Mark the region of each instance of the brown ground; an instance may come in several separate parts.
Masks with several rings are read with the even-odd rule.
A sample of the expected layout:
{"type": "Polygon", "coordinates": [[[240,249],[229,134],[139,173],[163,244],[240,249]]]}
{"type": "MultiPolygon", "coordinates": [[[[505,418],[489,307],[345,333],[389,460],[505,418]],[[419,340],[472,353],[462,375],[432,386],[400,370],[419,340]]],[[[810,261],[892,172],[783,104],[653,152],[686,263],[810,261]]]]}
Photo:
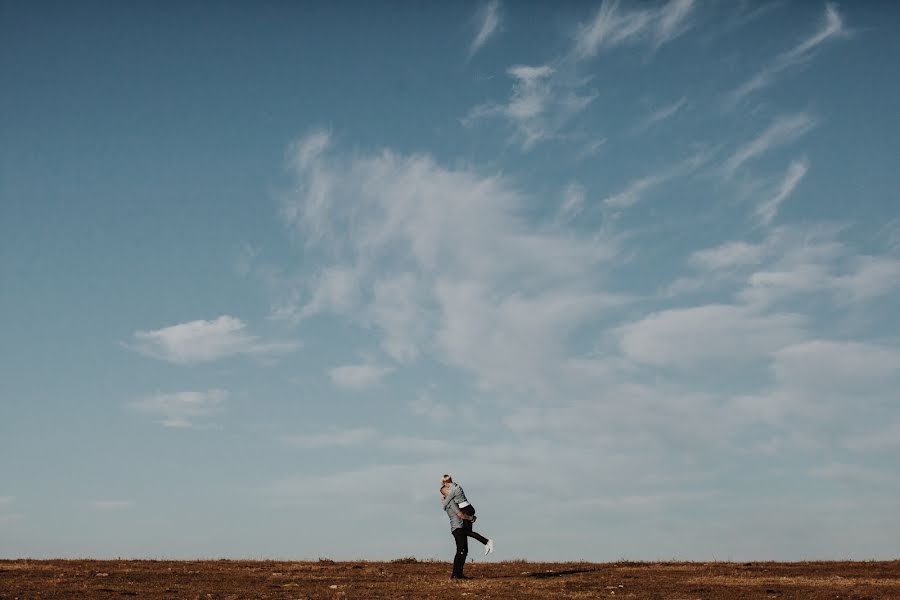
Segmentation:
{"type": "Polygon", "coordinates": [[[109,599],[127,597],[170,599],[319,599],[338,600],[388,598],[468,600],[483,599],[544,599],[617,598],[674,600],[717,599],[827,599],[831,600],[900,599],[900,562],[712,563],[546,563],[514,562],[468,564],[465,570],[471,581],[449,582],[450,564],[441,562],[415,562],[412,558],[391,562],[168,561],[0,560],[0,600],[29,599],[109,599]]]}

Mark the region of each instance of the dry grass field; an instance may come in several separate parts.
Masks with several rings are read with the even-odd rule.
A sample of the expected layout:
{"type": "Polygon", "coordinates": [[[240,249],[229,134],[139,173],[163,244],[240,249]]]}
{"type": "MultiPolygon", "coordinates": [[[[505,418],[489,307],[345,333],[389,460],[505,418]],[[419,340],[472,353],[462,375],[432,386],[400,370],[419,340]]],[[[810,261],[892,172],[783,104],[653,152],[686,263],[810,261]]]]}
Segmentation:
{"type": "Polygon", "coordinates": [[[286,562],[276,561],[22,560],[0,561],[0,599],[109,599],[129,597],[163,599],[319,599],[338,600],[391,598],[464,600],[614,598],[668,600],[721,599],[776,599],[833,600],[900,599],[900,562],[700,563],[663,562],[659,563],[534,563],[530,562],[474,563],[466,566],[467,581],[449,581],[450,563],[403,559],[391,562],[286,562]]]}

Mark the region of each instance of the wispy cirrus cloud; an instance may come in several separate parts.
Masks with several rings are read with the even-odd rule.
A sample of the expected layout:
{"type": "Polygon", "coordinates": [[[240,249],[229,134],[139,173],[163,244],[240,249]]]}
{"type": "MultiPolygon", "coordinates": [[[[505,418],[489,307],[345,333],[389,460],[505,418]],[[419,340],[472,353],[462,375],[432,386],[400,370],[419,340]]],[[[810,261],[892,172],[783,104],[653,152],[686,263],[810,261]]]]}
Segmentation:
{"type": "Polygon", "coordinates": [[[689,260],[692,265],[707,270],[727,269],[736,266],[756,265],[762,261],[767,249],[762,245],[749,243],[741,241],[732,241],[717,247],[700,250],[693,252],[689,260]]]}
{"type": "Polygon", "coordinates": [[[559,75],[556,67],[545,64],[536,66],[516,65],[509,68],[506,73],[514,80],[507,103],[488,103],[475,106],[462,121],[464,126],[471,127],[481,120],[492,118],[499,118],[508,122],[515,129],[511,141],[527,151],[540,142],[558,137],[560,131],[571,118],[585,109],[595,98],[595,94],[580,94],[581,82],[566,82],[566,78],[559,75]]]}
{"type": "Polygon", "coordinates": [[[413,451],[419,453],[436,453],[445,452],[451,446],[448,442],[441,440],[421,438],[399,435],[389,435],[372,428],[349,428],[345,429],[331,428],[325,432],[296,434],[282,436],[281,441],[286,445],[309,449],[322,449],[364,447],[393,451],[413,451]]]}
{"type": "Polygon", "coordinates": [[[370,443],[378,437],[378,432],[371,428],[352,428],[350,429],[331,429],[324,432],[296,434],[282,436],[281,440],[288,445],[304,448],[315,449],[341,447],[352,447],[370,443]]]}
{"type": "Polygon", "coordinates": [[[778,116],[761,134],[735,151],[725,162],[723,166],[724,175],[728,178],[733,177],[739,168],[749,161],[758,157],[773,148],[790,143],[811,130],[815,125],[815,119],[805,113],[778,116]]]}
{"type": "Polygon", "coordinates": [[[792,342],[803,339],[806,320],[800,315],[787,313],[779,314],[765,314],[744,306],[730,305],[706,305],[683,309],[671,309],[652,314],[636,322],[622,326],[619,331],[621,347],[625,355],[641,363],[667,367],[687,368],[715,363],[719,361],[758,360],[767,353],[779,349],[792,342]],[[737,346],[734,341],[740,339],[741,343],[737,346]]]}
{"type": "Polygon", "coordinates": [[[444,423],[450,420],[455,414],[449,405],[435,401],[428,393],[423,392],[414,400],[409,403],[409,408],[412,414],[417,416],[424,417],[436,423],[444,423]]]}
{"type": "Polygon", "coordinates": [[[853,254],[842,244],[824,245],[808,240],[808,248],[796,248],[752,273],[747,277],[745,286],[738,292],[737,297],[744,302],[757,305],[769,305],[799,297],[826,292],[840,306],[853,305],[886,295],[900,288],[900,260],[892,257],[853,254]]]}
{"type": "Polygon", "coordinates": [[[604,206],[613,209],[626,209],[640,202],[647,193],[665,183],[676,178],[688,176],[705,164],[707,164],[714,154],[712,150],[702,150],[689,157],[656,172],[637,179],[626,186],[623,190],[607,197],[603,201],[604,206]]]}
{"type": "Polygon", "coordinates": [[[355,391],[361,391],[376,385],[386,376],[395,370],[391,367],[365,363],[367,364],[355,364],[338,366],[329,370],[328,374],[333,383],[338,387],[355,391]]]}
{"type": "Polygon", "coordinates": [[[877,485],[892,484],[895,488],[897,481],[896,473],[889,471],[869,467],[865,465],[851,464],[840,462],[831,462],[831,463],[810,469],[809,474],[814,477],[829,480],[833,480],[856,485],[877,485]]]}
{"type": "Polygon", "coordinates": [[[469,48],[468,55],[470,59],[488,40],[498,29],[501,21],[501,13],[499,0],[490,0],[476,12],[476,18],[478,25],[478,31],[469,48]]]}
{"type": "Polygon", "coordinates": [[[687,105],[687,98],[683,97],[678,100],[670,104],[658,108],[645,117],[635,128],[635,132],[639,133],[647,130],[657,124],[673,117],[687,105]]]}
{"type": "Polygon", "coordinates": [[[230,395],[226,390],[210,390],[205,392],[189,391],[151,394],[129,404],[131,408],[141,413],[157,418],[159,423],[166,427],[175,428],[194,428],[194,421],[202,417],[207,417],[218,411],[230,395]]]}
{"type": "Polygon", "coordinates": [[[104,511],[109,511],[124,510],[133,507],[136,503],[132,500],[98,500],[90,503],[91,507],[97,510],[104,511]]]}
{"type": "Polygon", "coordinates": [[[265,341],[246,332],[246,323],[227,314],[210,321],[202,320],[193,321],[149,331],[137,331],[133,334],[132,341],[123,345],[143,355],[177,364],[188,365],[213,361],[232,356],[243,355],[267,357],[295,351],[300,348],[300,343],[293,341],[265,341]]]}
{"type": "MultiPolygon", "coordinates": [[[[531,228],[520,216],[528,198],[504,178],[467,169],[450,170],[438,164],[428,155],[399,155],[389,151],[356,154],[346,158],[329,149],[310,161],[295,161],[296,189],[284,198],[286,221],[305,237],[308,252],[324,258],[324,269],[353,272],[357,292],[347,304],[344,295],[320,292],[329,282],[320,278],[301,278],[296,313],[311,315],[337,313],[379,333],[383,350],[401,365],[425,354],[472,373],[485,385],[509,381],[520,387],[562,367],[553,354],[565,346],[565,337],[580,324],[628,300],[602,290],[596,271],[616,254],[617,240],[613,235],[576,235],[559,225],[531,228]]],[[[383,373],[383,365],[348,365],[330,374],[334,383],[372,382],[383,373]]]]}
{"type": "Polygon", "coordinates": [[[806,158],[793,161],[784,176],[773,196],[757,206],[755,213],[761,224],[766,226],[770,224],[776,216],[781,205],[791,194],[806,174],[809,168],[809,162],[806,158]]]}
{"type": "Polygon", "coordinates": [[[728,108],[733,107],[748,96],[774,83],[781,74],[791,68],[805,63],[812,59],[821,45],[830,40],[846,36],[847,32],[843,19],[833,3],[826,4],[823,22],[819,30],[789,50],[777,56],[774,61],[725,96],[725,103],[728,108]]]}
{"type": "Polygon", "coordinates": [[[839,238],[844,227],[838,225],[813,224],[806,226],[779,226],[767,230],[764,238],[755,242],[733,240],[714,247],[694,251],[686,262],[701,273],[697,278],[681,277],[668,288],[670,293],[699,291],[716,284],[727,283],[735,287],[734,298],[744,305],[760,307],[771,306],[806,295],[825,293],[837,306],[846,307],[887,295],[900,288],[900,259],[891,255],[869,255],[859,253],[839,238]]]}
{"type": "Polygon", "coordinates": [[[592,21],[579,25],[575,38],[574,53],[580,59],[594,58],[601,50],[623,45],[644,42],[656,49],[679,36],[689,28],[688,18],[694,7],[694,0],[671,0],[654,8],[620,9],[619,2],[607,0],[602,3],[592,21]]]}
{"type": "MultiPolygon", "coordinates": [[[[541,142],[565,137],[561,132],[574,117],[585,110],[597,97],[596,92],[586,92],[585,88],[592,78],[578,76],[579,63],[595,56],[600,48],[641,41],[647,43],[654,50],[683,33],[689,26],[689,17],[694,5],[693,0],[672,0],[653,9],[643,10],[620,10],[617,2],[604,2],[592,22],[578,25],[571,50],[540,65],[515,65],[507,68],[507,74],[513,80],[508,101],[504,103],[492,102],[475,105],[460,122],[469,129],[485,119],[502,119],[513,128],[514,133],[510,141],[526,152],[541,142]]],[[[581,153],[582,157],[593,154],[605,140],[591,142],[581,153]]]]}

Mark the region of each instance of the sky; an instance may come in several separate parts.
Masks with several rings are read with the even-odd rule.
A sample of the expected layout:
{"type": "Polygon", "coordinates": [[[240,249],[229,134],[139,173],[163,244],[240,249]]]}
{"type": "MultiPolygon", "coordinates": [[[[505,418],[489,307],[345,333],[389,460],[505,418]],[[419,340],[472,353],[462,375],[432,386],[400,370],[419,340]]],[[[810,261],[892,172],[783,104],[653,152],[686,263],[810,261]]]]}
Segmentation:
{"type": "Polygon", "coordinates": [[[476,529],[497,541],[491,560],[772,560],[897,558],[900,445],[900,82],[900,6],[892,2],[508,2],[1,2],[0,16],[0,557],[387,559],[410,556],[448,560],[455,548],[438,495],[441,474],[453,474],[479,512],[476,529]]]}

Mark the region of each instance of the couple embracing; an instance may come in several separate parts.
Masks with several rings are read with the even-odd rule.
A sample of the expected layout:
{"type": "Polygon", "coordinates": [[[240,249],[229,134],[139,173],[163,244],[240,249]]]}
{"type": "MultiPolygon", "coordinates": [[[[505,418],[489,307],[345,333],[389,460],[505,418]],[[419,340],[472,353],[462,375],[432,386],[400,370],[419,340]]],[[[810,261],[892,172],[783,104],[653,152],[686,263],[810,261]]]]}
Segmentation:
{"type": "Polygon", "coordinates": [[[451,579],[469,579],[463,573],[465,562],[468,552],[468,537],[472,537],[485,545],[485,555],[494,551],[494,541],[473,531],[473,524],[476,519],[474,507],[469,503],[461,486],[454,483],[450,475],[445,474],[442,478],[442,483],[440,492],[443,506],[450,520],[452,533],[456,544],[456,553],[454,558],[451,579]]]}

